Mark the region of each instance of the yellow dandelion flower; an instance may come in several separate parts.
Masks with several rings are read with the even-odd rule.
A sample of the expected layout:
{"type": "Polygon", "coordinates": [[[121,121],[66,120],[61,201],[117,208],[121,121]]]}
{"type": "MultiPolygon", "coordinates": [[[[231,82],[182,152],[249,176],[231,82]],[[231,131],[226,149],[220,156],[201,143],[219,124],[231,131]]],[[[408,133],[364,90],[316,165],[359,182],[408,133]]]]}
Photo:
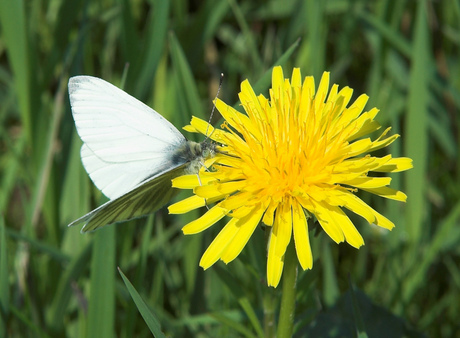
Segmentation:
{"type": "Polygon", "coordinates": [[[202,133],[212,132],[211,137],[219,145],[217,155],[205,165],[212,165],[210,172],[202,168],[199,175],[184,175],[173,180],[174,188],[193,189],[194,195],[169,207],[170,213],[184,213],[196,208],[215,203],[204,215],[183,227],[184,234],[194,234],[205,230],[224,217],[229,216],[230,220],[210,245],[202,257],[200,264],[205,270],[220,259],[227,264],[238,256],[261,221],[271,229],[268,246],[267,277],[268,285],[276,287],[281,277],[286,249],[293,236],[299,263],[304,270],[312,268],[313,260],[309,240],[307,221],[313,214],[325,232],[337,243],[345,241],[357,249],[364,244],[363,239],[342,208],[344,208],[383,228],[392,229],[394,224],[361,200],[354,193],[359,189],[390,199],[406,201],[406,194],[388,187],[391,178],[369,176],[369,172],[397,172],[412,168],[412,160],[408,158],[376,157],[367,154],[392,143],[399,135],[386,136],[391,128],[386,129],[377,140],[362,137],[380,128],[374,119],[379,111],[375,108],[363,113],[368,96],[362,95],[349,105],[353,90],[347,87],[339,90],[335,83],[329,91],[329,73],[325,72],[316,91],[313,77],[306,77],[302,83],[300,69],[294,69],[290,80],[284,79],[281,67],[274,67],[272,75],[272,86],[269,99],[261,95],[257,96],[247,80],[242,83],[239,97],[246,114],[242,114],[220,100],[216,100],[216,107],[225,119],[222,129],[214,129],[201,119],[193,118],[186,130],[202,133]]]}

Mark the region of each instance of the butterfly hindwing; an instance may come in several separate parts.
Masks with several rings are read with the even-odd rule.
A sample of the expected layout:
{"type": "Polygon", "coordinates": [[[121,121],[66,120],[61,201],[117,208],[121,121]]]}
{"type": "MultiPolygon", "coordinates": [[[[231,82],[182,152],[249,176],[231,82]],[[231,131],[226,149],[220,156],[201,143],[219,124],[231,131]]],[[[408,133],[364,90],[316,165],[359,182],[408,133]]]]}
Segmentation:
{"type": "Polygon", "coordinates": [[[185,165],[181,166],[162,174],[147,180],[129,192],[119,197],[109,201],[87,214],[71,223],[69,226],[71,226],[85,222],[82,232],[86,232],[93,231],[103,226],[136,218],[149,214],[159,209],[165,204],[176,194],[176,190],[171,187],[171,180],[179,175],[183,172],[185,165]]]}

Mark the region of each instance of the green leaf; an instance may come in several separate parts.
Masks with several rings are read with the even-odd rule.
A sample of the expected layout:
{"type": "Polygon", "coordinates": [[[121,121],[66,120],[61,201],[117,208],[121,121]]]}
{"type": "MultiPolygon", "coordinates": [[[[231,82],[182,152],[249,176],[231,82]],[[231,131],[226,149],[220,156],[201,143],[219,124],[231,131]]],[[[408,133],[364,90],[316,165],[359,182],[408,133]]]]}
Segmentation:
{"type": "Polygon", "coordinates": [[[149,328],[152,334],[157,338],[166,337],[162,331],[161,332],[161,327],[159,322],[154,315],[150,310],[147,305],[131,283],[128,279],[123,273],[119,267],[118,270],[129,292],[139,311],[149,328]]]}
{"type": "Polygon", "coordinates": [[[360,308],[358,302],[357,296],[354,289],[353,283],[352,283],[350,275],[349,276],[349,283],[351,299],[353,317],[355,326],[356,327],[357,335],[358,338],[366,338],[368,337],[363,319],[360,308]]]}
{"type": "Polygon", "coordinates": [[[411,330],[403,320],[384,308],[372,303],[371,299],[359,290],[354,291],[354,295],[352,295],[352,290],[348,290],[337,302],[332,308],[325,309],[318,314],[313,322],[307,327],[302,328],[297,334],[298,336],[313,337],[320,337],[324,336],[331,337],[357,337],[357,331],[356,323],[353,312],[354,308],[358,309],[362,315],[363,321],[366,325],[367,335],[374,338],[399,337],[424,337],[421,333],[411,330]]]}

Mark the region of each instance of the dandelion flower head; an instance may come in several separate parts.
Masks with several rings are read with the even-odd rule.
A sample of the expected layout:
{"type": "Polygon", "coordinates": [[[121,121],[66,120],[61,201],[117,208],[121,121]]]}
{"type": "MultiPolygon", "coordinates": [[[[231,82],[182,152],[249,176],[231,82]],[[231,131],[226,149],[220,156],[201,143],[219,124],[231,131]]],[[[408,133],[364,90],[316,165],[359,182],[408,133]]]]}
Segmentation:
{"type": "Polygon", "coordinates": [[[242,82],[239,97],[246,114],[241,113],[220,100],[216,100],[216,107],[225,120],[222,129],[215,129],[206,122],[194,117],[186,130],[206,134],[219,145],[217,155],[204,165],[212,166],[212,170],[201,169],[199,175],[184,175],[173,180],[173,187],[194,190],[192,196],[169,207],[170,213],[184,213],[202,206],[215,204],[204,215],[183,227],[184,234],[194,234],[205,230],[226,216],[230,219],[210,245],[202,257],[200,264],[205,270],[219,260],[229,263],[239,255],[256,228],[261,222],[270,228],[267,264],[267,281],[269,286],[277,286],[281,277],[286,249],[290,241],[294,240],[298,260],[303,270],[312,268],[313,260],[309,238],[307,221],[313,214],[327,235],[337,243],[345,241],[357,249],[364,244],[363,238],[344,211],[346,209],[383,228],[392,229],[394,224],[355,195],[358,189],[386,198],[402,201],[406,200],[406,194],[389,187],[391,179],[387,177],[368,175],[374,172],[395,172],[411,169],[412,163],[410,158],[376,157],[368,154],[392,143],[399,135],[386,136],[391,128],[387,128],[375,141],[365,136],[381,127],[374,119],[378,112],[376,108],[363,112],[368,97],[362,94],[350,105],[353,90],[347,87],[340,90],[335,83],[329,91],[329,73],[324,73],[316,90],[313,77],[307,77],[302,81],[300,69],[294,68],[291,79],[284,79],[282,67],[274,67],[272,75],[272,87],[267,98],[262,95],[257,96],[247,80],[242,82]]]}

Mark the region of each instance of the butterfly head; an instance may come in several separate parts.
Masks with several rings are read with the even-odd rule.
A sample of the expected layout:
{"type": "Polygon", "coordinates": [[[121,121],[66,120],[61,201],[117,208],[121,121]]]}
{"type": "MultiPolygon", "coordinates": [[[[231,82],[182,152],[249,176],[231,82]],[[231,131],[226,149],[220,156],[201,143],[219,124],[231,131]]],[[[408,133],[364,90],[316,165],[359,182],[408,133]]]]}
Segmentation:
{"type": "Polygon", "coordinates": [[[186,169],[186,173],[191,174],[197,174],[201,168],[205,166],[204,163],[208,160],[214,157],[216,153],[216,143],[206,141],[199,143],[188,140],[184,150],[179,153],[181,153],[181,157],[186,156],[188,164],[186,169]]]}

